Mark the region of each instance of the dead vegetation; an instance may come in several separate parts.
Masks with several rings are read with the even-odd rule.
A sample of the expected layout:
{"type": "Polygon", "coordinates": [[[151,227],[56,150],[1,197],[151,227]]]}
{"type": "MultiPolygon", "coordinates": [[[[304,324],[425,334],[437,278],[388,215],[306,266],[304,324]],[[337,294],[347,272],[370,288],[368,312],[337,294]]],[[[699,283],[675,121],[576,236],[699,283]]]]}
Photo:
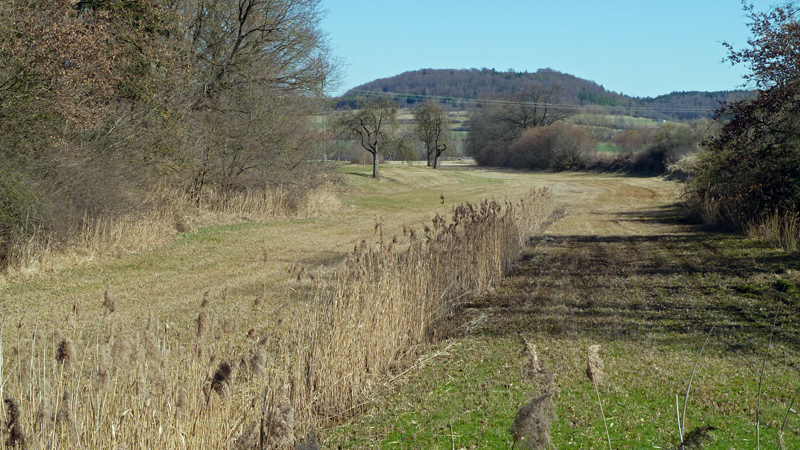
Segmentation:
{"type": "Polygon", "coordinates": [[[1,375],[4,382],[3,440],[9,448],[71,447],[96,448],[317,448],[316,426],[325,427],[352,416],[434,341],[457,333],[456,311],[502,277],[510,269],[529,237],[537,234],[552,212],[552,193],[539,189],[517,202],[487,201],[453,207],[451,219],[437,216],[429,227],[389,238],[378,223],[374,238],[357,245],[340,266],[316,272],[299,267],[284,284],[285,303],[231,303],[227,286],[198,295],[183,317],[175,310],[152,314],[144,321],[135,320],[136,301],[143,304],[149,300],[116,293],[112,285],[88,308],[79,308],[77,300],[70,311],[30,323],[23,319],[0,332],[1,375]]]}
{"type": "Polygon", "coordinates": [[[55,270],[156,248],[171,243],[182,233],[192,233],[202,226],[272,220],[284,218],[310,218],[331,213],[341,206],[336,194],[336,187],[331,183],[323,183],[314,189],[302,190],[281,188],[225,193],[206,188],[202,197],[193,198],[180,191],[166,187],[157,187],[145,195],[142,209],[112,217],[86,215],[78,219],[66,219],[57,230],[36,230],[27,239],[14,241],[0,265],[0,281],[13,280],[55,270]]]}

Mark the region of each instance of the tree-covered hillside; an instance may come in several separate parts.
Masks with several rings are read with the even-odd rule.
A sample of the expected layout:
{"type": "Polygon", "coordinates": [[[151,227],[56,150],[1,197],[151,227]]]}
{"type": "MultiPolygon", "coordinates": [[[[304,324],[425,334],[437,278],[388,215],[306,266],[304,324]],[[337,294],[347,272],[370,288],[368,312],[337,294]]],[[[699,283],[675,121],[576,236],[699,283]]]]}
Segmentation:
{"type": "Polygon", "coordinates": [[[561,103],[588,106],[603,106],[610,112],[658,119],[687,120],[711,116],[719,106],[720,101],[747,95],[747,91],[693,92],[676,92],[654,98],[633,97],[607,90],[598,83],[550,69],[541,69],[535,72],[519,72],[511,70],[500,72],[493,69],[425,69],[406,72],[392,77],[376,80],[351,89],[342,96],[343,102],[368,92],[380,92],[389,94],[402,106],[410,106],[432,97],[456,109],[466,109],[481,99],[514,95],[533,83],[546,87],[557,85],[562,89],[561,103]]]}

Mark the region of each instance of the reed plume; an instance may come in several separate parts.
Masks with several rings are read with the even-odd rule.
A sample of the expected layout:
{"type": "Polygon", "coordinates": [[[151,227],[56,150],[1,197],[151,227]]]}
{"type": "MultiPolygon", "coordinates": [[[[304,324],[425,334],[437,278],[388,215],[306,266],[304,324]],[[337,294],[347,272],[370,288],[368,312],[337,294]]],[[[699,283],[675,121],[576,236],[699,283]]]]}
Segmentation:
{"type": "Polygon", "coordinates": [[[198,338],[202,338],[205,334],[207,330],[208,324],[208,319],[205,311],[201,311],[199,314],[196,322],[197,322],[196,334],[198,338]]]}
{"type": "MultiPolygon", "coordinates": [[[[217,393],[217,394],[223,401],[227,401],[230,396],[230,385],[235,375],[236,369],[236,365],[226,361],[222,361],[219,365],[209,381],[209,385],[211,390],[217,393]]],[[[209,400],[210,392],[207,396],[207,403],[209,400]]]]}
{"type": "Polygon", "coordinates": [[[543,449],[549,449],[552,445],[552,439],[550,433],[551,421],[555,416],[555,409],[552,400],[552,394],[548,392],[533,399],[521,407],[518,411],[510,430],[515,446],[518,444],[522,448],[534,450],[543,449]]]}
{"type": "Polygon", "coordinates": [[[552,393],[554,389],[554,377],[552,372],[548,370],[540,361],[536,349],[536,345],[528,341],[525,337],[520,334],[519,336],[524,346],[523,352],[526,357],[526,361],[523,370],[524,378],[536,387],[539,392],[546,393],[552,393]]]}
{"type": "Polygon", "coordinates": [[[4,400],[4,402],[6,409],[7,420],[5,425],[5,429],[8,433],[8,437],[5,442],[5,447],[10,449],[27,450],[27,441],[23,431],[23,427],[21,420],[19,408],[16,402],[13,399],[9,398],[4,400]]]}
{"type": "Polygon", "coordinates": [[[603,369],[603,362],[599,355],[600,345],[596,344],[589,346],[588,351],[586,374],[592,383],[597,396],[598,403],[606,434],[609,449],[611,449],[611,443],[606,420],[602,405],[602,401],[600,397],[598,386],[603,380],[604,376],[603,369]]]}
{"type": "Polygon", "coordinates": [[[59,343],[56,352],[56,361],[64,367],[69,367],[75,358],[75,350],[74,345],[71,340],[67,339],[62,339],[59,343]]]}
{"type": "Polygon", "coordinates": [[[694,449],[698,450],[702,449],[705,442],[711,441],[710,432],[715,430],[718,428],[711,426],[705,425],[695,428],[686,435],[683,442],[680,447],[681,450],[685,450],[694,449]]]}
{"type": "Polygon", "coordinates": [[[111,349],[109,344],[104,344],[99,348],[98,361],[96,372],[97,380],[99,384],[104,385],[109,381],[112,369],[111,349]]]}
{"type": "Polygon", "coordinates": [[[319,445],[317,437],[316,427],[313,425],[307,437],[304,441],[297,444],[294,450],[319,450],[319,445]]]}
{"type": "Polygon", "coordinates": [[[116,299],[111,295],[107,289],[104,294],[104,300],[101,306],[104,311],[104,315],[108,315],[116,311],[116,299]]]}

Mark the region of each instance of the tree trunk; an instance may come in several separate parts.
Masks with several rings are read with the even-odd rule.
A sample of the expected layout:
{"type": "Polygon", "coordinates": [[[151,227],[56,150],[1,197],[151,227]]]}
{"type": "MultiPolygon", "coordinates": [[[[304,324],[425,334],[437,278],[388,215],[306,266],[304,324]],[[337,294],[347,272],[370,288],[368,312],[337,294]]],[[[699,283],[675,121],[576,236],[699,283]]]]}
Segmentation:
{"type": "Polygon", "coordinates": [[[378,177],[378,154],[377,150],[373,152],[372,151],[373,159],[373,178],[377,179],[378,177]]]}
{"type": "Polygon", "coordinates": [[[433,154],[434,158],[433,163],[433,167],[434,169],[438,168],[438,159],[441,154],[446,150],[446,144],[442,144],[441,147],[438,143],[438,138],[437,140],[437,144],[435,150],[433,154]]]}

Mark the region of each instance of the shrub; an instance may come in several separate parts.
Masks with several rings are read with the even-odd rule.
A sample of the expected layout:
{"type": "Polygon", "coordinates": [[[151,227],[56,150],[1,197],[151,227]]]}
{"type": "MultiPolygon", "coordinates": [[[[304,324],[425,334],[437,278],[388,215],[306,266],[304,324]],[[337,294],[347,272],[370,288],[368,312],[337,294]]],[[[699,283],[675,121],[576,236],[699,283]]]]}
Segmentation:
{"type": "Polygon", "coordinates": [[[627,130],[612,137],[611,142],[618,150],[620,159],[629,159],[636,153],[650,146],[654,139],[654,130],[647,128],[627,130]]]}
{"type": "Polygon", "coordinates": [[[633,155],[629,171],[644,173],[665,173],[669,165],[697,151],[700,144],[707,135],[710,125],[707,121],[699,121],[689,124],[665,123],[658,128],[653,137],[653,142],[644,150],[633,155]]]}
{"type": "Polygon", "coordinates": [[[511,145],[509,156],[510,167],[539,170],[551,170],[556,171],[580,169],[587,163],[589,158],[593,153],[593,142],[586,130],[573,124],[562,122],[558,122],[548,125],[530,129],[511,145]]]}

